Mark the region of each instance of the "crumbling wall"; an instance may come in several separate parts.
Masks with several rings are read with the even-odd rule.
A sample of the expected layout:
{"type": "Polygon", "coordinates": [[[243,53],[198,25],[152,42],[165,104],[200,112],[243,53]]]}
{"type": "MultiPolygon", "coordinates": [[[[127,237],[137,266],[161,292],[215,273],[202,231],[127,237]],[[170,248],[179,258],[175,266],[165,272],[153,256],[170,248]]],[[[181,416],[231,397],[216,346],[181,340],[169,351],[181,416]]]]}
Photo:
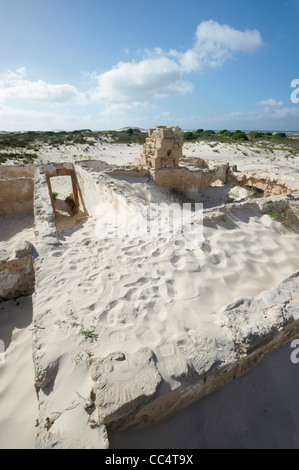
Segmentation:
{"type": "Polygon", "coordinates": [[[25,165],[27,166],[19,165],[0,165],[0,179],[5,179],[26,178],[33,178],[34,176],[35,169],[35,165],[31,164],[32,165],[25,165]]]}
{"type": "Polygon", "coordinates": [[[273,175],[264,174],[259,172],[242,172],[236,174],[237,181],[242,185],[254,186],[264,191],[264,196],[267,197],[273,195],[277,195],[296,192],[299,191],[299,178],[295,176],[284,177],[282,178],[275,174],[273,175]]]}
{"type": "Polygon", "coordinates": [[[228,164],[223,164],[210,169],[188,169],[190,168],[164,169],[151,171],[151,176],[156,184],[159,186],[174,188],[179,190],[193,192],[198,192],[203,188],[211,185],[217,181],[220,181],[223,185],[231,181],[233,177],[228,164]]]}
{"type": "Polygon", "coordinates": [[[53,208],[49,192],[46,175],[42,165],[37,167],[35,173],[34,198],[34,229],[36,237],[37,245],[42,249],[48,245],[56,245],[58,242],[58,237],[53,208]]]}
{"type": "Polygon", "coordinates": [[[141,157],[139,160],[139,164],[143,166],[148,166],[155,169],[166,168],[177,168],[180,159],[182,155],[183,138],[181,134],[181,129],[177,126],[158,126],[154,129],[148,129],[148,136],[141,157]]]}
{"type": "Polygon", "coordinates": [[[23,212],[33,210],[33,202],[34,180],[31,178],[17,178],[15,179],[8,179],[0,180],[0,215],[23,212]]]}
{"type": "Polygon", "coordinates": [[[13,253],[9,252],[6,250],[0,250],[0,301],[6,299],[13,298],[28,293],[34,286],[34,274],[32,252],[32,243],[24,241],[13,253]]]}

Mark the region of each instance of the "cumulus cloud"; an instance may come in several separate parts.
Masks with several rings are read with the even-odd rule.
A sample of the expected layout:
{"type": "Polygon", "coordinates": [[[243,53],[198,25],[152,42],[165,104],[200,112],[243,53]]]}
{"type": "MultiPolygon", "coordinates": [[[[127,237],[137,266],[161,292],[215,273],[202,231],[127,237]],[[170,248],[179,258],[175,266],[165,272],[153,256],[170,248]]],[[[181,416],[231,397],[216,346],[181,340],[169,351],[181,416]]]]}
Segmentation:
{"type": "Polygon", "coordinates": [[[77,104],[85,104],[86,100],[84,93],[80,93],[75,87],[69,84],[50,84],[42,80],[32,81],[26,79],[26,70],[24,67],[19,69],[15,72],[10,70],[0,73],[0,102],[3,103],[10,99],[19,99],[31,102],[46,102],[52,104],[66,104],[70,103],[77,104]]]}
{"type": "Polygon", "coordinates": [[[182,67],[185,72],[197,72],[202,73],[210,69],[214,69],[220,67],[229,59],[233,57],[232,52],[236,52],[240,51],[247,52],[252,52],[262,45],[262,39],[259,30],[250,30],[240,31],[233,28],[228,25],[221,25],[217,22],[211,20],[199,23],[195,36],[195,43],[193,48],[183,53],[176,53],[176,51],[171,51],[172,55],[177,57],[182,67]]]}
{"type": "Polygon", "coordinates": [[[266,100],[262,100],[256,103],[257,106],[263,106],[267,107],[278,108],[283,106],[283,101],[278,101],[272,98],[270,98],[266,100]]]}
{"type": "Polygon", "coordinates": [[[146,58],[139,62],[120,62],[112,69],[99,75],[93,75],[94,80],[97,82],[97,86],[90,94],[91,99],[95,101],[102,101],[111,103],[116,102],[142,101],[152,99],[164,98],[173,95],[183,95],[193,90],[193,85],[189,82],[183,79],[183,74],[180,66],[173,60],[164,56],[159,57],[146,58]]]}
{"type": "Polygon", "coordinates": [[[262,45],[262,39],[258,30],[239,31],[227,25],[221,25],[214,21],[206,21],[199,24],[196,31],[194,47],[184,52],[173,50],[166,52],[158,47],[151,51],[145,50],[146,56],[139,62],[120,62],[110,70],[98,75],[92,74],[97,85],[90,93],[90,98],[94,101],[110,103],[116,103],[164,98],[175,95],[184,95],[193,91],[193,84],[185,78],[185,74],[193,72],[203,73],[221,66],[231,57],[233,52],[241,51],[246,52],[252,52],[262,45]]]}

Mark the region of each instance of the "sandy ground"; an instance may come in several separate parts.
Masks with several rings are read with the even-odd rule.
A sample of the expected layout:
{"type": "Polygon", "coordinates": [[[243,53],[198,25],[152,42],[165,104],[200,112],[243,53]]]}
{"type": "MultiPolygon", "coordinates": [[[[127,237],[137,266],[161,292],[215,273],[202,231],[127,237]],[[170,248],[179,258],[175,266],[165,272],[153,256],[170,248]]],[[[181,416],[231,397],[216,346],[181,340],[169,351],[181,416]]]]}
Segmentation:
{"type": "MultiPolygon", "coordinates": [[[[212,142],[184,143],[183,154],[187,157],[199,157],[210,161],[224,163],[228,162],[232,165],[236,165],[240,171],[262,171],[267,173],[291,175],[299,172],[299,155],[292,155],[289,150],[282,145],[277,143],[261,142],[256,146],[249,142],[241,143],[220,143],[212,142]]],[[[96,142],[93,146],[87,145],[74,145],[62,146],[57,149],[47,145],[41,147],[37,153],[38,157],[36,163],[64,162],[74,162],[80,160],[102,160],[110,164],[124,165],[129,162],[133,162],[135,158],[139,158],[142,152],[143,146],[138,144],[116,144],[112,143],[96,142]]],[[[8,164],[13,162],[6,161],[8,164]]]]}
{"type": "Polygon", "coordinates": [[[4,362],[0,364],[0,449],[23,449],[34,448],[35,436],[35,421],[38,415],[37,401],[34,386],[34,376],[32,356],[32,301],[30,296],[28,296],[0,303],[0,339],[5,343],[5,355],[4,362]]]}
{"type": "Polygon", "coordinates": [[[299,402],[298,398],[299,378],[299,364],[293,364],[290,359],[290,355],[293,350],[287,345],[265,359],[257,366],[242,377],[209,395],[177,414],[162,422],[143,428],[128,430],[111,436],[112,449],[298,449],[299,435],[299,402]]]}
{"type": "MultiPolygon", "coordinates": [[[[118,350],[134,351],[146,345],[154,351],[170,383],[170,373],[176,366],[178,359],[176,345],[183,325],[193,343],[198,341],[197,332],[213,331],[221,336],[220,328],[215,322],[220,308],[240,296],[253,296],[275,285],[299,268],[298,235],[267,216],[252,212],[233,214],[229,222],[221,221],[204,227],[204,244],[192,252],[188,252],[180,241],[173,243],[160,239],[114,239],[98,236],[103,230],[101,218],[83,220],[72,227],[69,222],[60,225],[59,234],[62,245],[53,251],[40,286],[39,301],[52,311],[54,327],[49,331],[48,342],[62,351],[64,356],[53,392],[53,401],[62,410],[67,396],[76,390],[83,394],[89,389],[88,372],[84,362],[87,352],[99,356],[118,350]],[[92,329],[99,335],[99,341],[89,345],[80,333],[81,328],[92,329]],[[73,364],[69,368],[68,356],[73,364]]],[[[295,397],[299,381],[296,366],[290,363],[289,348],[285,347],[244,377],[213,394],[171,419],[143,431],[130,431],[114,436],[113,448],[156,448],[279,447],[299,447],[297,438],[298,404],[295,397]]],[[[5,338],[6,360],[0,366],[0,448],[34,447],[34,424],[37,414],[31,355],[31,323],[30,298],[22,298],[17,301],[0,302],[0,339],[5,338]]],[[[185,156],[194,156],[237,164],[240,170],[250,169],[293,174],[298,170],[298,159],[285,158],[285,151],[255,153],[243,145],[231,146],[222,143],[212,149],[209,144],[186,144],[184,150],[185,156]]],[[[110,163],[124,164],[140,155],[141,146],[131,145],[100,144],[84,154],[74,156],[75,149],[67,147],[55,154],[48,149],[42,152],[41,161],[74,161],[78,159],[102,159],[110,163]]],[[[0,247],[12,249],[20,238],[32,236],[32,221],[29,216],[1,216],[0,247]]],[[[170,194],[136,179],[133,187],[129,180],[119,179],[117,183],[129,192],[150,202],[166,200],[170,194]]],[[[208,187],[203,196],[208,207],[216,205],[227,196],[220,188],[217,198],[208,187]]],[[[69,194],[69,186],[65,179],[60,183],[57,178],[55,184],[61,198],[69,194]]]]}
{"type": "Polygon", "coordinates": [[[23,212],[18,214],[14,214],[0,215],[0,249],[4,249],[8,251],[12,251],[17,248],[20,243],[24,240],[27,240],[33,243],[35,238],[34,231],[34,224],[33,211],[23,212]]]}

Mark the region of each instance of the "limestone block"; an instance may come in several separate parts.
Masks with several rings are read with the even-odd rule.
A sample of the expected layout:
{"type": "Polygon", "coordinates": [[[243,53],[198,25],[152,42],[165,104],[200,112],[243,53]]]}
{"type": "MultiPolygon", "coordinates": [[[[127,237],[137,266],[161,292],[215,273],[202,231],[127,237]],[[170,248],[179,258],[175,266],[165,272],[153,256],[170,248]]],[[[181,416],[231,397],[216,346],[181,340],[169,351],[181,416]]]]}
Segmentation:
{"type": "Polygon", "coordinates": [[[40,364],[36,364],[35,371],[35,383],[36,387],[41,388],[45,388],[48,384],[52,382],[56,375],[58,370],[59,362],[60,361],[56,360],[54,361],[43,368],[41,368],[40,364]]]}
{"type": "Polygon", "coordinates": [[[155,156],[155,158],[159,158],[163,159],[168,157],[168,150],[166,149],[156,149],[155,152],[154,158],[155,156]]]}
{"type": "Polygon", "coordinates": [[[162,137],[165,139],[171,139],[173,136],[173,132],[172,128],[165,128],[161,130],[162,137]]]}
{"type": "Polygon", "coordinates": [[[99,423],[108,424],[118,420],[123,419],[135,412],[141,406],[145,404],[155,397],[157,391],[162,379],[156,367],[153,352],[149,349],[143,348],[132,354],[120,352],[113,353],[102,359],[98,358],[93,361],[90,369],[91,377],[94,382],[95,404],[98,411],[98,415],[99,423]]]}
{"type": "Polygon", "coordinates": [[[248,354],[256,348],[271,341],[284,326],[293,321],[299,320],[299,300],[293,299],[287,290],[290,285],[293,291],[299,293],[299,272],[292,277],[288,279],[280,287],[263,292],[258,296],[254,298],[239,298],[227,306],[220,312],[221,320],[221,325],[227,328],[238,350],[242,353],[248,354]]]}
{"type": "Polygon", "coordinates": [[[31,255],[33,246],[31,242],[25,240],[22,243],[15,251],[15,256],[16,258],[20,258],[24,256],[31,255]]]}
{"type": "Polygon", "coordinates": [[[165,139],[160,138],[156,140],[156,148],[159,149],[170,149],[170,150],[174,147],[175,143],[175,141],[173,138],[169,138],[165,139]]]}
{"type": "Polygon", "coordinates": [[[0,263],[4,263],[9,259],[10,255],[10,254],[7,250],[3,249],[1,249],[0,252],[0,263]]]}

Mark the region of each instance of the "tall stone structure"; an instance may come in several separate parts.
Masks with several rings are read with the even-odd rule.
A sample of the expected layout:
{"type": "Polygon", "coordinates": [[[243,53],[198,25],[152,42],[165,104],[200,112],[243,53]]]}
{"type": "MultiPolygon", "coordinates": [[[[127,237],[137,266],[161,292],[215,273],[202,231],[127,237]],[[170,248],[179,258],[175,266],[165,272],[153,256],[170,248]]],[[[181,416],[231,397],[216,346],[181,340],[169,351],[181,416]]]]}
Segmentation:
{"type": "Polygon", "coordinates": [[[141,156],[138,163],[143,166],[147,166],[154,169],[169,168],[177,168],[182,155],[183,139],[181,129],[177,126],[156,126],[156,129],[148,129],[148,137],[141,156]]]}

